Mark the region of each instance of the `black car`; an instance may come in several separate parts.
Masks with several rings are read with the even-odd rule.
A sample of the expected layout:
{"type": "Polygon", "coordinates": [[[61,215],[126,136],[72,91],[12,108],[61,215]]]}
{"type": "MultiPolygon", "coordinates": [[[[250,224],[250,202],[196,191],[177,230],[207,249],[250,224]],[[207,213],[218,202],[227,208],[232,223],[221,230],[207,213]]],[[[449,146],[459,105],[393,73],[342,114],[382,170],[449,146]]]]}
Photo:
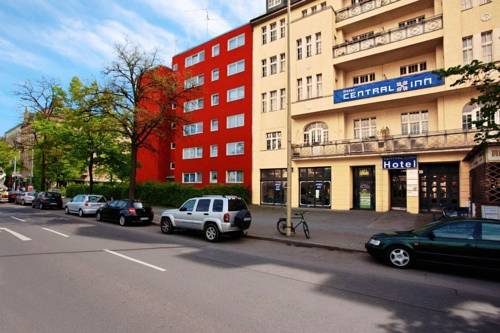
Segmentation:
{"type": "Polygon", "coordinates": [[[456,265],[500,270],[500,220],[476,219],[450,219],[432,223],[415,230],[403,232],[383,233],[372,236],[365,246],[368,252],[375,257],[381,259],[398,268],[406,268],[417,261],[423,261],[445,263],[456,265]]]}
{"type": "Polygon", "coordinates": [[[21,193],[18,191],[9,191],[8,194],[8,202],[11,203],[15,203],[17,196],[21,193]]]}
{"type": "Polygon", "coordinates": [[[118,222],[122,227],[130,223],[137,223],[135,224],[143,223],[148,224],[152,222],[154,217],[154,214],[151,207],[146,207],[140,202],[132,200],[115,200],[98,209],[96,213],[96,221],[105,221],[118,222]]]}
{"type": "Polygon", "coordinates": [[[60,193],[56,192],[40,192],[32,202],[32,206],[33,208],[44,209],[54,208],[58,209],[62,209],[63,205],[62,197],[60,193]]]}

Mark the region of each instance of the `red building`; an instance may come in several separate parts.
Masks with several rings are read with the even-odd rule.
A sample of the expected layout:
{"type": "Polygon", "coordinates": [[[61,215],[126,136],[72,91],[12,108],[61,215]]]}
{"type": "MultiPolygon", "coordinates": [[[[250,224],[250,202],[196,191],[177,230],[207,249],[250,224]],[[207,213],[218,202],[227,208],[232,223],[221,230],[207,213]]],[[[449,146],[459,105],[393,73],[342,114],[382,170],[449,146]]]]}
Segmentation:
{"type": "Polygon", "coordinates": [[[173,130],[174,134],[170,140],[161,140],[156,153],[142,152],[139,155],[143,171],[138,172],[138,181],[151,180],[164,181],[168,180],[198,186],[214,184],[241,184],[251,188],[252,122],[252,25],[244,25],[173,57],[172,70],[179,72],[179,76],[185,78],[184,84],[186,88],[197,87],[191,99],[180,105],[173,111],[185,120],[173,130]],[[157,170],[165,166],[169,169],[165,172],[157,170]]]}

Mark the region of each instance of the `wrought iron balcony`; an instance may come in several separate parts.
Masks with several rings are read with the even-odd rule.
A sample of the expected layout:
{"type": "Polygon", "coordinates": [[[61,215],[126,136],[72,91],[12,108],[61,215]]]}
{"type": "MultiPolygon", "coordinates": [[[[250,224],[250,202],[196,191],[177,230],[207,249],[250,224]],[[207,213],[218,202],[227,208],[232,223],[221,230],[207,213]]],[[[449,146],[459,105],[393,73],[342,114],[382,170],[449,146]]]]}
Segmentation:
{"type": "Polygon", "coordinates": [[[472,148],[475,144],[474,137],[477,131],[454,130],[456,131],[448,131],[432,132],[416,135],[403,135],[379,137],[375,137],[362,140],[341,140],[329,142],[321,145],[295,145],[293,148],[293,159],[305,159],[319,157],[358,156],[367,155],[377,155],[407,153],[415,153],[425,151],[454,150],[472,148]]]}
{"type": "Polygon", "coordinates": [[[336,18],[336,23],[365,13],[384,6],[400,1],[401,0],[370,0],[365,2],[352,5],[353,6],[346,7],[337,11],[336,18]]]}
{"type": "Polygon", "coordinates": [[[400,41],[427,33],[442,29],[443,25],[443,21],[442,14],[434,17],[426,19],[420,22],[407,26],[401,28],[397,28],[375,34],[368,38],[361,40],[351,41],[340,44],[333,47],[333,54],[334,58],[343,56],[380,46],[400,41]]]}

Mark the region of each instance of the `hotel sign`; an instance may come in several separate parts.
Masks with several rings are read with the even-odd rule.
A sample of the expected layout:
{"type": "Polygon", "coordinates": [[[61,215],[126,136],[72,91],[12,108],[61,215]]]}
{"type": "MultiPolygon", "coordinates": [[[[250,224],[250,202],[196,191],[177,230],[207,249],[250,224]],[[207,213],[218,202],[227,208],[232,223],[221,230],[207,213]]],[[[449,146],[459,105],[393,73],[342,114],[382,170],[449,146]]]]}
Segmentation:
{"type": "Polygon", "coordinates": [[[427,72],[418,74],[405,76],[397,78],[356,86],[344,89],[334,90],[334,103],[340,103],[386,95],[421,89],[442,85],[445,83],[438,74],[431,72],[427,72]]]}
{"type": "Polygon", "coordinates": [[[383,160],[382,165],[383,163],[383,169],[395,170],[412,169],[416,169],[418,166],[417,157],[415,156],[407,156],[403,157],[384,157],[383,160]]]}

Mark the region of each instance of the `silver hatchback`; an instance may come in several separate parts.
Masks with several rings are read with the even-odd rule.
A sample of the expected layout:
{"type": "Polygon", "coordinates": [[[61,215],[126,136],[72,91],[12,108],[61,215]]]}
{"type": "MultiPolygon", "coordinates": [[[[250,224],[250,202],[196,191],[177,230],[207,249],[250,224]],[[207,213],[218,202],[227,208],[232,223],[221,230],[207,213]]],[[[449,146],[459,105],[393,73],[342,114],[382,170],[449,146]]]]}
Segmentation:
{"type": "Polygon", "coordinates": [[[74,213],[82,217],[86,215],[95,215],[98,209],[102,207],[106,204],[106,198],[101,195],[77,195],[67,202],[64,209],[66,214],[70,214],[74,213]]]}

